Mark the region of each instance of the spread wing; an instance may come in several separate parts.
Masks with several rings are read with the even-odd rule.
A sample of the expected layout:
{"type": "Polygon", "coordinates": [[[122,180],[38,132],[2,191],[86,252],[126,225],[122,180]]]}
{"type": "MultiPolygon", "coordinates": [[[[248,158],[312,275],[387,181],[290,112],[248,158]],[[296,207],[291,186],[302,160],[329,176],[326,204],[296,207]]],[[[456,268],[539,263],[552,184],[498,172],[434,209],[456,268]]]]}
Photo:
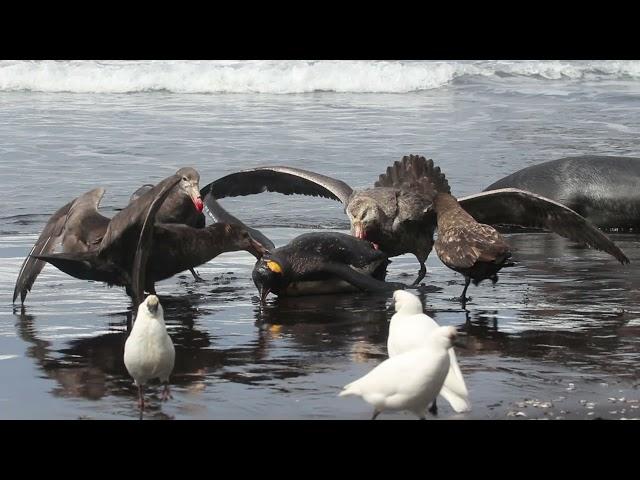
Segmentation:
{"type": "Polygon", "coordinates": [[[145,193],[135,202],[140,202],[147,207],[136,248],[131,277],[132,286],[131,286],[134,311],[137,311],[137,308],[144,299],[145,278],[147,262],[153,246],[153,237],[155,220],[155,216],[165,200],[175,186],[180,181],[181,177],[177,175],[173,175],[162,182],[158,185],[159,189],[155,187],[149,190],[150,194],[145,193]]]}
{"type": "Polygon", "coordinates": [[[205,203],[205,208],[209,216],[217,223],[225,223],[239,225],[243,227],[248,231],[252,238],[256,240],[269,250],[273,250],[275,246],[271,240],[258,230],[247,226],[240,220],[227,211],[210,195],[205,203]]]}
{"type": "Polygon", "coordinates": [[[64,251],[84,251],[88,249],[90,244],[96,245],[102,237],[108,224],[110,219],[101,215],[98,211],[99,204],[103,197],[105,192],[105,188],[97,188],[80,196],[73,204],[69,211],[64,228],[63,243],[63,247],[64,251]]]}
{"type": "Polygon", "coordinates": [[[133,193],[130,197],[130,203],[136,200],[149,190],[153,188],[153,184],[144,184],[133,193]]]}
{"type": "Polygon", "coordinates": [[[533,193],[522,190],[509,188],[484,192],[459,199],[459,204],[479,222],[494,225],[501,224],[544,229],[551,231],[571,240],[583,243],[592,248],[606,252],[613,256],[621,263],[629,263],[629,259],[611,240],[594,225],[576,212],[557,202],[533,193]]]}
{"type": "Polygon", "coordinates": [[[14,289],[13,300],[14,303],[19,293],[23,304],[28,291],[30,291],[37,277],[47,262],[33,257],[32,255],[41,255],[53,253],[61,243],[65,232],[65,227],[68,217],[78,214],[88,208],[92,208],[96,209],[104,193],[104,189],[100,188],[90,191],[71,201],[62,207],[51,216],[39,237],[22,264],[14,289]]]}
{"type": "Polygon", "coordinates": [[[443,231],[438,231],[438,238],[434,246],[441,261],[451,268],[457,269],[470,268],[477,262],[492,262],[503,257],[509,251],[509,247],[500,234],[490,226],[481,224],[470,224],[466,223],[453,226],[443,231]]]}
{"type": "Polygon", "coordinates": [[[100,256],[114,255],[117,250],[122,249],[112,260],[126,264],[126,258],[135,253],[130,251],[128,246],[137,244],[144,225],[149,215],[151,207],[158,208],[170,192],[179,182],[181,177],[177,175],[172,175],[144,193],[113,217],[108,226],[99,248],[100,256]]]}
{"type": "Polygon", "coordinates": [[[97,213],[98,211],[99,205],[105,193],[105,188],[99,187],[87,192],[79,197],[72,203],[67,216],[67,223],[75,222],[79,219],[83,218],[86,214],[86,212],[97,213]]]}
{"type": "Polygon", "coordinates": [[[227,197],[251,195],[267,191],[281,193],[287,195],[298,194],[323,197],[339,201],[346,205],[353,191],[350,186],[339,180],[323,175],[301,169],[282,166],[262,167],[234,173],[221,178],[207,185],[201,189],[201,194],[204,199],[205,205],[209,206],[210,198],[217,199],[227,197]]]}

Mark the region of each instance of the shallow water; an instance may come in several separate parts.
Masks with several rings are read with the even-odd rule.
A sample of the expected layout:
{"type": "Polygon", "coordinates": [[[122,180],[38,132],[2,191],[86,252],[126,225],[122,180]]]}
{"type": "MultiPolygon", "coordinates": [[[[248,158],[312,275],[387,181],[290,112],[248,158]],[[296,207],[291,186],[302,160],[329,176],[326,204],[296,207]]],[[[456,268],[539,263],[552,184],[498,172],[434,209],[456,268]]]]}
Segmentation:
{"type": "MultiPolygon", "coordinates": [[[[0,223],[0,418],[109,419],[138,418],[135,388],[121,361],[131,304],[122,290],[71,278],[47,265],[21,309],[10,304],[14,283],[23,259],[51,213],[72,198],[98,185],[107,188],[102,211],[110,216],[140,184],[158,181],[186,164],[198,168],[204,184],[232,171],[259,165],[282,164],[303,167],[340,178],[355,187],[370,185],[395,160],[411,152],[425,155],[441,166],[457,196],[478,192],[497,179],[527,165],[568,155],[599,154],[639,156],[640,86],[636,80],[584,80],[482,77],[464,78],[436,89],[397,94],[316,92],[300,94],[54,93],[0,91],[0,223]]],[[[470,287],[466,312],[453,298],[462,292],[463,279],[431,255],[427,263],[428,275],[420,292],[426,311],[440,324],[458,326],[464,346],[456,351],[474,405],[471,413],[457,414],[441,399],[437,419],[550,418],[639,418],[640,237],[630,234],[610,235],[633,262],[623,267],[605,253],[582,249],[553,234],[507,234],[517,265],[502,272],[498,283],[470,287]]],[[[353,294],[270,300],[261,308],[250,276],[254,261],[247,252],[227,253],[196,269],[207,281],[195,284],[188,272],[157,284],[168,328],[176,347],[176,364],[172,380],[173,399],[160,405],[158,385],[149,389],[150,406],[144,418],[208,419],[367,419],[371,408],[358,398],[337,398],[341,387],[385,360],[389,299],[384,296],[353,294]]],[[[348,222],[339,203],[323,199],[263,194],[221,202],[234,214],[282,245],[303,232],[319,229],[347,230],[348,222]]],[[[387,279],[411,283],[419,267],[414,257],[394,257],[387,279]]],[[[412,419],[409,413],[384,413],[379,419],[412,419]]]]}

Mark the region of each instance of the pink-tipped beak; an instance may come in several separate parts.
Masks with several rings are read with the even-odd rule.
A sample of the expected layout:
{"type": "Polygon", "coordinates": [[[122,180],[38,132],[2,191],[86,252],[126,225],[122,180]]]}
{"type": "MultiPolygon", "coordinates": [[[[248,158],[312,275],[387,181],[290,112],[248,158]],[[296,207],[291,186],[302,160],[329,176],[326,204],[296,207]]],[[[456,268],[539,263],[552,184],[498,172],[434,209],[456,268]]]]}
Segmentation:
{"type": "MultiPolygon", "coordinates": [[[[366,240],[367,240],[367,236],[366,232],[361,224],[357,224],[355,225],[354,226],[354,236],[359,239],[366,240]]],[[[370,242],[373,248],[377,250],[379,249],[379,245],[378,244],[371,241],[370,242]]]]}
{"type": "Polygon", "coordinates": [[[203,210],[204,205],[202,200],[201,197],[198,196],[198,197],[192,199],[196,209],[198,212],[202,212],[203,210]]]}

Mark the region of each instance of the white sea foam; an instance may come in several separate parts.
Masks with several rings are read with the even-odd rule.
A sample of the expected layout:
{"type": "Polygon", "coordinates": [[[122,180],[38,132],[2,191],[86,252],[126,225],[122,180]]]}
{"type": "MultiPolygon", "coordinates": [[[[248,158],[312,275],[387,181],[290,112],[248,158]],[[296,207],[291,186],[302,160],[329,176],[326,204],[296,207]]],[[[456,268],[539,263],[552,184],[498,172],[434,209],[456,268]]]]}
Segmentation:
{"type": "Polygon", "coordinates": [[[475,61],[471,62],[409,61],[1,61],[0,66],[0,91],[20,91],[98,93],[119,93],[165,91],[180,93],[303,93],[319,91],[400,93],[442,88],[463,77],[527,77],[541,81],[558,80],[640,79],[640,61],[475,61]]]}

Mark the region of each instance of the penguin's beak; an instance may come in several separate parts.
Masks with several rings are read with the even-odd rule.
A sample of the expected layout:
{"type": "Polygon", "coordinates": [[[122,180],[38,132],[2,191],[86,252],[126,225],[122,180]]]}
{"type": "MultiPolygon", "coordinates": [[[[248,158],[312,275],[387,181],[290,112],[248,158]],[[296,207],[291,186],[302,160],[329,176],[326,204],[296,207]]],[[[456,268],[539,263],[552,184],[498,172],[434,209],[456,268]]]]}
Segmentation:
{"type": "Polygon", "coordinates": [[[267,287],[262,287],[260,290],[260,300],[262,304],[264,304],[269,293],[270,293],[270,289],[267,287]]]}

